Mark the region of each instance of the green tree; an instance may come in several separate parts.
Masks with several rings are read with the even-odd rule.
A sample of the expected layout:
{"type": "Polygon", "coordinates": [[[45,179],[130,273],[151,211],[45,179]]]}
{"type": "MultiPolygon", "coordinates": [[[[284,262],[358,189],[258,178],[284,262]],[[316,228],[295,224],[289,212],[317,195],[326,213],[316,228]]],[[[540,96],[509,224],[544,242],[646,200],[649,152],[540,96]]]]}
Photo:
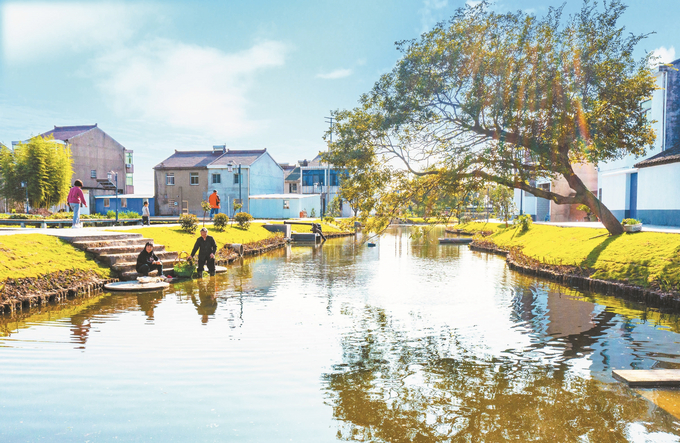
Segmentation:
{"type": "Polygon", "coordinates": [[[654,139],[654,133],[640,103],[649,98],[655,87],[650,67],[650,54],[636,61],[632,55],[636,45],[645,35],[626,34],[618,22],[626,7],[618,0],[605,1],[602,8],[586,0],[580,12],[566,19],[562,17],[562,8],[551,8],[543,19],[521,12],[501,14],[490,11],[487,2],[461,9],[446,23],[440,24],[417,40],[399,42],[397,46],[403,55],[391,72],[383,75],[370,92],[362,96],[358,109],[333,113],[337,120],[334,131],[339,137],[330,146],[330,162],[341,167],[359,157],[372,162],[396,160],[413,176],[433,175],[445,182],[459,182],[480,179],[523,190],[559,204],[586,204],[612,234],[622,233],[621,225],[611,212],[591,193],[574,171],[573,165],[584,162],[598,163],[631,154],[641,155],[654,139]],[[571,192],[563,194],[531,186],[538,177],[566,179],[571,192]]]}
{"type": "Polygon", "coordinates": [[[512,216],[516,209],[514,202],[514,193],[512,188],[496,184],[494,184],[489,187],[489,202],[493,210],[495,217],[504,221],[507,228],[508,225],[508,221],[512,216]]]}
{"type": "Polygon", "coordinates": [[[29,204],[34,207],[45,208],[65,202],[71,185],[70,181],[73,173],[71,153],[69,147],[54,141],[51,137],[45,138],[39,136],[31,138],[27,143],[19,143],[11,150],[5,146],[0,147],[0,167],[2,174],[0,185],[0,192],[6,198],[16,201],[24,201],[26,197],[26,189],[21,187],[21,182],[26,182],[29,204]]]}

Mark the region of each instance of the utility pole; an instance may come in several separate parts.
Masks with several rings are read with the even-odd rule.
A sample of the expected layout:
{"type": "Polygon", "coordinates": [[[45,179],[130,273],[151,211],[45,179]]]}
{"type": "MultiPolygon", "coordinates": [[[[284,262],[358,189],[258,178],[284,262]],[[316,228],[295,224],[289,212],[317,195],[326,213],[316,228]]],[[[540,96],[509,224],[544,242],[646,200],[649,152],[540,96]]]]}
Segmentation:
{"type": "Polygon", "coordinates": [[[241,164],[239,164],[238,169],[239,190],[239,202],[241,205],[241,209],[240,207],[239,211],[240,213],[243,207],[242,196],[242,181],[241,168],[241,164]]]}
{"type": "MultiPolygon", "coordinates": [[[[330,165],[327,160],[326,175],[327,175],[326,190],[327,190],[324,202],[324,206],[322,212],[322,217],[325,216],[326,209],[330,200],[330,165]]],[[[331,110],[331,117],[325,117],[326,121],[330,126],[330,143],[332,143],[333,137],[333,128],[334,118],[331,110]]],[[[330,154],[330,146],[328,151],[330,154]]]]}

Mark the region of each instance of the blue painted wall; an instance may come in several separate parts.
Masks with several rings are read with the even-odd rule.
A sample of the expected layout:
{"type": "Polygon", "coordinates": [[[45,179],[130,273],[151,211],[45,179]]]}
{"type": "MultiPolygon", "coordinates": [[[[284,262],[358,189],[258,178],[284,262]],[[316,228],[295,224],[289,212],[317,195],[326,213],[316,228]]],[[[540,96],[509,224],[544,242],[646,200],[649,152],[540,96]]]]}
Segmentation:
{"type": "Polygon", "coordinates": [[[243,204],[241,211],[250,213],[255,216],[251,211],[249,195],[278,194],[283,194],[284,180],[283,170],[266,152],[252,164],[241,168],[241,189],[239,193],[239,184],[234,182],[234,178],[238,173],[238,167],[234,167],[232,172],[229,172],[227,167],[209,168],[207,193],[203,196],[206,201],[209,195],[216,189],[221,199],[221,207],[219,212],[233,218],[233,200],[241,197],[243,204]],[[212,174],[220,174],[220,184],[212,184],[212,174]]]}
{"type": "MultiPolygon", "coordinates": [[[[127,198],[127,208],[121,207],[120,197],[118,203],[118,208],[119,212],[128,211],[132,211],[141,215],[142,213],[143,201],[149,201],[149,211],[151,216],[155,216],[155,209],[154,198],[144,198],[141,197],[137,198],[127,198]]],[[[105,215],[108,211],[116,211],[116,200],[114,196],[110,196],[110,207],[104,207],[104,198],[95,198],[95,213],[101,214],[105,215]]]]}
{"type": "Polygon", "coordinates": [[[250,195],[279,194],[284,194],[284,173],[281,167],[274,161],[272,157],[265,153],[256,160],[251,166],[250,195]]]}
{"type": "Polygon", "coordinates": [[[264,199],[250,199],[251,216],[260,219],[278,219],[299,218],[300,211],[306,211],[309,217],[313,208],[318,218],[321,208],[320,199],[319,195],[310,195],[303,198],[290,199],[281,197],[264,199]],[[287,201],[289,208],[284,208],[284,201],[287,201]]]}

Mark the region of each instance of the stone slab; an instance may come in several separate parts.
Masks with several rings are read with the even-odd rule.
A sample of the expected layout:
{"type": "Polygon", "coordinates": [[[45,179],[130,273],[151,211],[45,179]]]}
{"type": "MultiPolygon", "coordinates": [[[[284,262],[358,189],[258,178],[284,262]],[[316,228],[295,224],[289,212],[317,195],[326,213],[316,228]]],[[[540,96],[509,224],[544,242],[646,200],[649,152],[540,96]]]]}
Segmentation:
{"type": "Polygon", "coordinates": [[[615,379],[626,383],[631,387],[657,387],[661,386],[670,387],[680,387],[680,369],[657,369],[655,370],[613,370],[612,374],[615,379]]]}
{"type": "Polygon", "coordinates": [[[105,290],[116,291],[134,292],[147,291],[151,291],[162,290],[169,287],[169,283],[162,281],[155,281],[147,283],[142,283],[138,281],[123,281],[119,282],[109,283],[104,286],[105,290]]]}
{"type": "Polygon", "coordinates": [[[442,244],[468,244],[472,242],[472,238],[466,237],[468,238],[460,238],[454,237],[450,238],[446,237],[448,238],[439,238],[439,243],[442,244]]]}

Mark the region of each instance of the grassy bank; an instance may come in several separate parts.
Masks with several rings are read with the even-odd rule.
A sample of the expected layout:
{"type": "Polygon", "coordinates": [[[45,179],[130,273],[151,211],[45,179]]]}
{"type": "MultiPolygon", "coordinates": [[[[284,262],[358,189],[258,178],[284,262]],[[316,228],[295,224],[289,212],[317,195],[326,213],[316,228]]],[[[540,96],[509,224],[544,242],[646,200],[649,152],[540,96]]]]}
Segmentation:
{"type": "MultiPolygon", "coordinates": [[[[194,245],[196,240],[200,235],[201,224],[194,234],[184,231],[179,227],[150,227],[128,230],[124,231],[127,233],[140,233],[146,238],[151,238],[156,243],[164,245],[166,250],[178,252],[185,251],[190,253],[194,245]]],[[[219,249],[226,243],[246,244],[256,242],[274,236],[275,234],[266,230],[262,224],[252,223],[247,231],[237,226],[230,226],[221,231],[216,230],[211,225],[207,225],[209,235],[213,236],[219,249]]]]}
{"type": "Polygon", "coordinates": [[[105,279],[112,276],[108,267],[101,267],[94,262],[87,253],[77,249],[66,242],[55,237],[39,234],[26,234],[24,235],[6,235],[0,236],[0,252],[2,256],[0,263],[0,282],[10,277],[17,278],[35,277],[49,273],[66,270],[75,269],[86,271],[94,271],[105,279]]]}
{"type": "Polygon", "coordinates": [[[567,228],[545,225],[532,225],[528,231],[523,233],[511,225],[507,228],[502,224],[480,223],[470,223],[456,227],[468,232],[486,231],[491,233],[486,239],[491,241],[503,249],[520,248],[524,254],[546,264],[576,266],[589,270],[594,278],[620,281],[644,287],[660,288],[664,290],[680,290],[680,234],[643,232],[610,237],[605,229],[579,228],[567,228]]]}

